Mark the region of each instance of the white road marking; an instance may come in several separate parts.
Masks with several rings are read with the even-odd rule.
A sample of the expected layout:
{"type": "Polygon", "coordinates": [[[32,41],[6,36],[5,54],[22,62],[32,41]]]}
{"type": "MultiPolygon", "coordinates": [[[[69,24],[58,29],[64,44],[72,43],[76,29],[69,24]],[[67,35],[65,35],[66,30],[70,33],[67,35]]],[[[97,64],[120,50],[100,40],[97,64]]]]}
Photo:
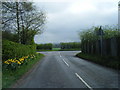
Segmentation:
{"type": "MultiPolygon", "coordinates": [[[[69,67],[69,65],[63,58],[63,62],[69,67]]],[[[60,57],[62,57],[60,53],[59,51],[60,57]]]]}
{"type": "Polygon", "coordinates": [[[92,87],[87,84],[80,76],[80,74],[79,76],[76,72],[75,74],[86,86],[91,90],[93,90],[92,87]]]}
{"type": "Polygon", "coordinates": [[[63,62],[69,67],[69,65],[63,58],[63,62]]]}
{"type": "Polygon", "coordinates": [[[60,53],[59,51],[60,58],[61,57],[62,57],[60,53]]]}

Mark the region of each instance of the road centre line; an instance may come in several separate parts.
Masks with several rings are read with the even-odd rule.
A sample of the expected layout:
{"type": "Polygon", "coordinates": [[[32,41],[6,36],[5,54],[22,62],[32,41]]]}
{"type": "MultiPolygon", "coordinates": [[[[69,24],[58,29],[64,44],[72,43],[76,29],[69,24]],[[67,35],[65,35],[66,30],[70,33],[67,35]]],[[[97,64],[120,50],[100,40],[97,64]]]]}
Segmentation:
{"type": "Polygon", "coordinates": [[[76,72],[75,74],[86,86],[91,90],[93,90],[92,87],[87,84],[80,76],[80,74],[79,76],[76,72]]]}
{"type": "Polygon", "coordinates": [[[59,51],[60,58],[61,57],[62,57],[60,53],[59,51]]]}
{"type": "Polygon", "coordinates": [[[63,58],[63,62],[69,67],[69,65],[63,58]]]}
{"type": "MultiPolygon", "coordinates": [[[[69,65],[63,58],[63,62],[69,67],[69,65]]],[[[60,57],[62,57],[60,53],[59,51],[60,57]]]]}
{"type": "MultiPolygon", "coordinates": [[[[82,78],[81,76],[80,78],[80,74],[79,76],[76,72],[75,74],[86,86],[91,90],[93,90],[91,86],[88,85],[82,78]]],[[[63,62],[69,67],[69,65],[63,58],[63,62]]],[[[60,53],[59,51],[60,57],[62,57],[60,53]]]]}

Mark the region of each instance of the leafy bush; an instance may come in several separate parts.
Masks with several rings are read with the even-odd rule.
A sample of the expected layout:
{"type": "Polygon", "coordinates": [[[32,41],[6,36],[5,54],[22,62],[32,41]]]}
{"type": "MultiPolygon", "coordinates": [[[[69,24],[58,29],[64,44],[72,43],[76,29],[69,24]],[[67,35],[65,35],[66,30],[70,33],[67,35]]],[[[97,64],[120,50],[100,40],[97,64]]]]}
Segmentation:
{"type": "Polygon", "coordinates": [[[34,54],[36,50],[36,45],[25,45],[16,43],[11,41],[5,40],[3,40],[2,43],[2,59],[5,60],[10,59],[14,59],[14,58],[18,59],[24,56],[31,55],[29,54],[34,54]]]}

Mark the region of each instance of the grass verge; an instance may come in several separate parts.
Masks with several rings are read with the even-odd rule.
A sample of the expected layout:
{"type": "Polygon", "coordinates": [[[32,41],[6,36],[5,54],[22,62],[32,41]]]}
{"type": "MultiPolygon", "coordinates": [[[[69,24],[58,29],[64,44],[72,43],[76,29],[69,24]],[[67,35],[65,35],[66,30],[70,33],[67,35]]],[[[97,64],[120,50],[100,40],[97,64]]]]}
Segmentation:
{"type": "Polygon", "coordinates": [[[36,57],[30,61],[29,62],[27,65],[24,65],[19,68],[18,69],[14,71],[10,70],[5,70],[3,67],[2,76],[2,88],[10,88],[19,78],[20,80],[20,77],[30,70],[36,63],[44,57],[44,55],[39,53],[39,54],[34,55],[36,56],[36,57]]]}
{"type": "Polygon", "coordinates": [[[102,65],[106,67],[111,67],[109,68],[118,69],[116,70],[120,69],[120,62],[118,57],[104,56],[102,57],[98,55],[86,54],[82,53],[78,53],[76,56],[83,59],[94,62],[95,63],[102,65]]]}

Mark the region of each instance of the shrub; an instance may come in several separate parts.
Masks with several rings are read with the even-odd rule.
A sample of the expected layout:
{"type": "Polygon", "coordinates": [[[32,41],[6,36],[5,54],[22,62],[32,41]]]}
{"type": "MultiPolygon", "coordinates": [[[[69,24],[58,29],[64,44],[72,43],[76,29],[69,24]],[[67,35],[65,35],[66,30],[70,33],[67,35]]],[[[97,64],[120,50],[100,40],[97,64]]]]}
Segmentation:
{"type": "Polygon", "coordinates": [[[11,41],[5,40],[3,40],[2,43],[2,59],[4,60],[16,58],[17,59],[22,57],[25,56],[32,54],[34,54],[36,50],[36,45],[25,45],[16,43],[11,41]]]}

